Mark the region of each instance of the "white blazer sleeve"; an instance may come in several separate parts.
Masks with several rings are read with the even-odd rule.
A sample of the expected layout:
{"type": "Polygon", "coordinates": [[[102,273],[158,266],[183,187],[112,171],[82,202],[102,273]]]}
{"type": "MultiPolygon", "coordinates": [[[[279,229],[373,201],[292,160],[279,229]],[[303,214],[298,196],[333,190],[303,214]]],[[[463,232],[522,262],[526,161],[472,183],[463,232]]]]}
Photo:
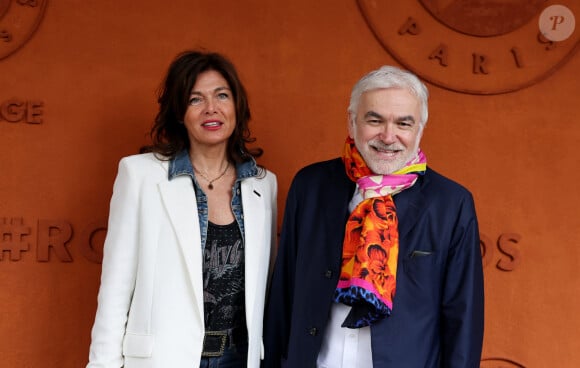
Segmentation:
{"type": "Polygon", "coordinates": [[[122,349],[123,340],[127,318],[135,283],[138,255],[138,216],[140,184],[131,169],[128,159],[124,158],[120,161],[111,201],[107,234],[105,240],[102,266],[101,283],[98,296],[98,306],[92,333],[92,338],[87,368],[107,368],[120,367],[124,365],[122,349]]]}

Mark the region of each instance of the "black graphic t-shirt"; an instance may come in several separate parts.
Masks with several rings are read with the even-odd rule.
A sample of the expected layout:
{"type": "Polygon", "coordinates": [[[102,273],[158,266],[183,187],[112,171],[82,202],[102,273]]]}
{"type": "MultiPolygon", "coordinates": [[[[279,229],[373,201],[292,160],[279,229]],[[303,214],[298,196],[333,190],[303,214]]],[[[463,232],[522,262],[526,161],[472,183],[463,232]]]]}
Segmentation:
{"type": "Polygon", "coordinates": [[[224,330],[236,327],[245,326],[244,289],[244,244],[236,221],[228,225],[218,225],[208,222],[207,241],[204,252],[203,278],[204,286],[204,309],[206,330],[215,331],[224,330]]]}

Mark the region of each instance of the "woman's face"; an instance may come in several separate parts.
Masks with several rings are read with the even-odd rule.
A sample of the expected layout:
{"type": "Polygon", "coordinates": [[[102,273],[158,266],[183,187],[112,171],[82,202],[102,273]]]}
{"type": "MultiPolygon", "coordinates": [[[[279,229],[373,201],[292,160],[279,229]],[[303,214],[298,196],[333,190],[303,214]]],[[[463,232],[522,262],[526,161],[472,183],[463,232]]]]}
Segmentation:
{"type": "Polygon", "coordinates": [[[184,118],[184,123],[189,135],[191,146],[200,147],[204,146],[208,148],[220,145],[226,145],[236,126],[236,117],[234,97],[226,80],[219,72],[213,70],[209,70],[199,74],[190,94],[189,103],[184,118]]]}

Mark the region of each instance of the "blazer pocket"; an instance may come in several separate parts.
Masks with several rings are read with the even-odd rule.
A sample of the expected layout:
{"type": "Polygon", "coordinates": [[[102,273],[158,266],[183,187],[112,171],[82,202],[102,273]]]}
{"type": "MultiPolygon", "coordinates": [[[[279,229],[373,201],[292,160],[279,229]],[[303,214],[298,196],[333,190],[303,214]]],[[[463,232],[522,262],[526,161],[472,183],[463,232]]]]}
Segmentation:
{"type": "Polygon", "coordinates": [[[403,274],[397,276],[397,284],[401,276],[401,282],[404,282],[407,292],[413,295],[413,300],[417,303],[422,303],[429,305],[439,299],[440,285],[442,276],[441,263],[441,253],[436,251],[426,251],[416,250],[408,256],[404,258],[402,263],[403,269],[403,274]]]}
{"type": "Polygon", "coordinates": [[[411,255],[403,259],[403,268],[405,273],[413,280],[417,282],[432,282],[437,274],[438,252],[433,251],[414,250],[411,255]]]}
{"type": "Polygon", "coordinates": [[[413,258],[426,257],[431,255],[434,253],[431,251],[426,251],[418,250],[414,250],[412,253],[410,258],[413,259],[413,258]]]}
{"type": "Polygon", "coordinates": [[[124,356],[128,357],[147,358],[151,357],[153,351],[154,339],[154,335],[146,335],[142,334],[126,333],[123,342],[123,352],[124,356]]]}

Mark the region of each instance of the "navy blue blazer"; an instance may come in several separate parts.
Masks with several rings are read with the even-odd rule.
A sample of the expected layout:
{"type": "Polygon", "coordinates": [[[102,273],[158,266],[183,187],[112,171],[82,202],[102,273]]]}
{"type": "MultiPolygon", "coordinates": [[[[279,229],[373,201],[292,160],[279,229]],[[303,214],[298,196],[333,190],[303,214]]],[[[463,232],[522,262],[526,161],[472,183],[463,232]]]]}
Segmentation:
{"type": "MultiPolygon", "coordinates": [[[[397,278],[397,289],[391,316],[371,327],[373,368],[479,368],[482,345],[484,317],[483,276],[477,219],[472,196],[468,190],[428,168],[412,187],[394,196],[399,222],[399,252],[397,278]]],[[[264,368],[283,367],[302,368],[315,367],[332,304],[332,300],[340,272],[343,236],[349,213],[348,204],[354,193],[355,185],[346,175],[341,158],[306,166],[294,178],[287,199],[279,247],[266,308],[264,337],[265,351],[264,368]]]]}

